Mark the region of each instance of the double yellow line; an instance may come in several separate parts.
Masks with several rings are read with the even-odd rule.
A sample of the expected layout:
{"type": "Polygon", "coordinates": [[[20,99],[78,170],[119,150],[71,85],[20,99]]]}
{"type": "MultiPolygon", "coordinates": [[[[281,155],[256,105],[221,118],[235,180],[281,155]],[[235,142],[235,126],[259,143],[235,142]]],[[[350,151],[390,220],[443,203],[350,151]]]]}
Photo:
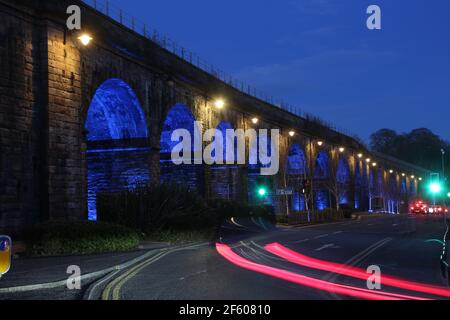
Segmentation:
{"type": "Polygon", "coordinates": [[[102,294],[102,300],[120,300],[120,293],[123,286],[127,282],[135,276],[141,271],[150,265],[160,260],[168,255],[178,251],[189,249],[193,249],[205,245],[203,244],[196,245],[178,248],[172,249],[167,249],[163,251],[157,253],[153,256],[131,268],[116,278],[106,286],[102,294]]]}

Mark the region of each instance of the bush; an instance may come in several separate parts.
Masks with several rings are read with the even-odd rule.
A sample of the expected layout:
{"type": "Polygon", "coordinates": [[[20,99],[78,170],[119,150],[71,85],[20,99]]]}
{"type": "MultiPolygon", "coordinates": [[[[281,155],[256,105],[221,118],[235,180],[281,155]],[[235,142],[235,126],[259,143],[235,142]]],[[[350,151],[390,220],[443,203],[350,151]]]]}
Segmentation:
{"type": "Polygon", "coordinates": [[[131,229],[113,224],[86,221],[82,222],[52,221],[36,226],[26,232],[27,253],[31,255],[49,256],[60,255],[78,255],[132,250],[137,247],[140,241],[138,233],[131,229]]]}
{"type": "Polygon", "coordinates": [[[352,206],[348,204],[345,204],[340,206],[340,210],[342,211],[343,215],[346,219],[350,219],[351,218],[353,213],[357,212],[357,210],[352,206]]]}
{"type": "Polygon", "coordinates": [[[185,230],[211,227],[217,223],[217,216],[207,206],[203,198],[198,193],[183,186],[171,184],[160,184],[114,194],[97,194],[97,216],[99,221],[115,223],[138,229],[148,234],[156,232],[165,229],[180,229],[185,230]]]}

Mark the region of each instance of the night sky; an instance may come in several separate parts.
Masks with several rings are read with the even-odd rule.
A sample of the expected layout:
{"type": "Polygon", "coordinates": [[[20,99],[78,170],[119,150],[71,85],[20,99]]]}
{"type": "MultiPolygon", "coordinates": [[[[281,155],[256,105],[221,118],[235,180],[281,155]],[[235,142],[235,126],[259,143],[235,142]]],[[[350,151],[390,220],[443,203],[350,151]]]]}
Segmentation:
{"type": "Polygon", "coordinates": [[[450,140],[448,124],[450,120],[450,0],[372,0],[225,0],[163,0],[156,1],[140,0],[114,0],[115,4],[136,17],[223,70],[274,96],[300,107],[303,111],[315,114],[367,140],[371,133],[385,126],[402,132],[421,127],[428,127],[444,138],[450,140]],[[369,31],[366,27],[366,8],[373,3],[382,8],[382,31],[369,31]]]}

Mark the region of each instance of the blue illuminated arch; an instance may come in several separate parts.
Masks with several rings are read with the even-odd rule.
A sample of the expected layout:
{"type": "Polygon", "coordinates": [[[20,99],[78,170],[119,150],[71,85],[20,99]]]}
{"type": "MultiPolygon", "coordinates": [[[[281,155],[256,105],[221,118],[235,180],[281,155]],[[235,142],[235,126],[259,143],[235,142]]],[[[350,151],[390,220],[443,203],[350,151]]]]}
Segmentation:
{"type": "Polygon", "coordinates": [[[194,116],[188,107],[182,104],[175,104],[169,111],[164,122],[160,140],[161,144],[161,153],[171,153],[173,149],[180,141],[171,141],[172,134],[175,130],[182,129],[189,131],[191,138],[191,145],[193,151],[198,151],[194,143],[195,131],[199,132],[199,130],[194,130],[196,127],[195,118],[194,116]]]}
{"type": "Polygon", "coordinates": [[[411,179],[410,182],[409,192],[411,196],[415,196],[416,195],[416,191],[415,180],[413,179],[411,179]]]}
{"type": "Polygon", "coordinates": [[[186,106],[182,104],[175,104],[169,111],[163,124],[160,141],[160,167],[161,171],[160,178],[161,182],[166,183],[181,184],[192,190],[194,190],[202,194],[204,193],[204,178],[203,165],[195,165],[195,151],[202,152],[201,134],[199,128],[197,127],[196,120],[190,109],[186,106]],[[191,164],[175,165],[172,160],[171,153],[175,147],[182,141],[183,137],[176,141],[172,141],[171,137],[175,130],[181,130],[179,129],[188,131],[190,135],[191,153],[191,164]],[[195,144],[196,139],[201,143],[195,144]]]}
{"type": "Polygon", "coordinates": [[[314,178],[317,179],[324,179],[328,178],[330,174],[329,165],[329,157],[326,151],[321,151],[318,155],[316,160],[314,172],[314,178]]]}
{"type": "Polygon", "coordinates": [[[288,187],[293,188],[294,191],[291,202],[292,209],[295,211],[302,211],[306,210],[306,202],[305,198],[303,194],[303,182],[306,180],[307,170],[306,156],[304,151],[301,146],[297,144],[293,144],[289,150],[287,161],[287,166],[286,170],[288,187]]]}
{"type": "Polygon", "coordinates": [[[339,160],[337,169],[336,174],[336,178],[338,186],[338,192],[339,204],[345,204],[349,203],[349,195],[351,179],[351,175],[349,166],[348,162],[345,158],[341,157],[339,160]]]}
{"type": "Polygon", "coordinates": [[[96,91],[88,110],[85,123],[85,128],[87,132],[87,165],[88,205],[88,216],[90,220],[97,220],[97,194],[103,192],[117,192],[132,188],[149,182],[150,176],[148,165],[148,128],[143,111],[136,95],[129,85],[119,79],[108,79],[96,91]]]}
{"type": "Polygon", "coordinates": [[[302,175],[306,175],[307,171],[306,156],[304,151],[301,146],[297,144],[293,144],[289,150],[287,166],[287,173],[289,174],[302,175]]]}
{"type": "MultiPolygon", "coordinates": [[[[223,150],[223,160],[225,164],[227,160],[227,130],[233,130],[233,129],[232,125],[228,122],[227,121],[223,121],[217,126],[216,130],[222,134],[223,140],[222,148],[223,150]]],[[[237,156],[237,139],[235,139],[234,144],[234,159],[236,162],[237,156]]],[[[213,152],[213,157],[215,157],[215,152],[213,152]]]]}
{"type": "Polygon", "coordinates": [[[104,82],[97,90],[93,98],[87,114],[85,125],[87,132],[87,141],[116,140],[136,138],[144,138],[148,137],[148,131],[144,113],[138,100],[135,94],[128,84],[119,79],[111,79],[104,82]]]}
{"type": "Polygon", "coordinates": [[[315,183],[313,184],[314,188],[314,200],[315,208],[320,211],[330,207],[330,192],[326,184],[326,180],[330,178],[329,157],[327,151],[321,151],[318,155],[316,159],[314,171],[314,177],[315,183]]]}

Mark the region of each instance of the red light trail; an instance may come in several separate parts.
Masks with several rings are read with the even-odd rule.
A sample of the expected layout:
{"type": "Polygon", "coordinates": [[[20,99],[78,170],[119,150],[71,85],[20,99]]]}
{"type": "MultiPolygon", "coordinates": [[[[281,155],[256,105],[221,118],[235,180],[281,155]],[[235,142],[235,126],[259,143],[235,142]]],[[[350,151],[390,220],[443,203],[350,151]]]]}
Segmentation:
{"type": "Polygon", "coordinates": [[[312,288],[344,295],[360,299],[375,300],[405,300],[409,299],[416,300],[427,300],[422,298],[379,291],[375,292],[371,290],[333,283],[305,276],[281,269],[255,263],[238,255],[228,246],[224,244],[216,243],[216,249],[219,254],[232,263],[240,267],[276,278],[312,288]]]}
{"type": "MultiPolygon", "coordinates": [[[[264,247],[269,252],[277,256],[296,264],[307,267],[335,273],[355,278],[367,280],[368,276],[367,272],[363,269],[354,267],[350,267],[342,264],[321,260],[309,257],[291,250],[277,243],[273,243],[264,247]]],[[[430,294],[439,296],[450,297],[450,290],[443,288],[405,280],[387,275],[382,275],[382,284],[385,285],[418,292],[430,294]]]]}

